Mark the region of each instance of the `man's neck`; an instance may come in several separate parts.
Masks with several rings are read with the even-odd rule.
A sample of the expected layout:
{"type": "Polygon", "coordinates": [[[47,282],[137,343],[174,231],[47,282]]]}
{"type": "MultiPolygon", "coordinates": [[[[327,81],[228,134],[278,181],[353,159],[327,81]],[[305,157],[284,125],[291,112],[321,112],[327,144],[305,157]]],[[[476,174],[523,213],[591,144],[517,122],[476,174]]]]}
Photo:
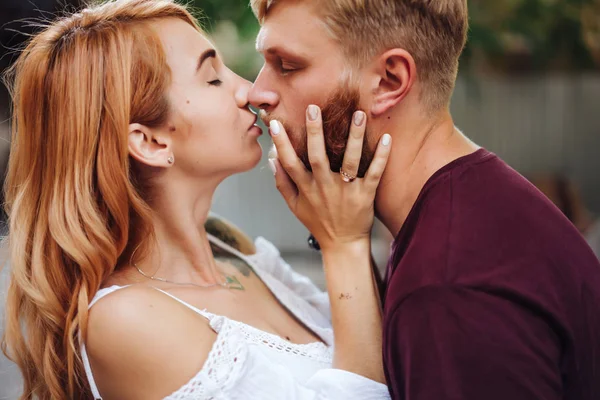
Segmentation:
{"type": "Polygon", "coordinates": [[[384,174],[378,189],[375,204],[377,217],[395,237],[399,232],[422,189],[431,176],[442,167],[461,157],[472,153],[479,148],[455,128],[450,112],[445,111],[435,118],[411,118],[405,115],[398,117],[388,129],[393,138],[391,154],[384,174]]]}

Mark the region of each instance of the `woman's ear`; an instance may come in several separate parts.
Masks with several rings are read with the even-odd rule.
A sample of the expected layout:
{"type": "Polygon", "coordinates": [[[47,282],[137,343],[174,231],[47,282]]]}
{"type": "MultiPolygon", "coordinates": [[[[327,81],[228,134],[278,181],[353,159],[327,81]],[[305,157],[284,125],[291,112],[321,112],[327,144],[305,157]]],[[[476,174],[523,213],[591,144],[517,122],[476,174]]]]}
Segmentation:
{"type": "Polygon", "coordinates": [[[411,55],[406,50],[395,48],[387,51],[377,58],[372,67],[376,76],[373,93],[373,103],[371,109],[371,113],[375,116],[380,116],[396,106],[408,95],[413,86],[417,74],[415,61],[411,55]]]}
{"type": "Polygon", "coordinates": [[[174,158],[172,147],[171,136],[156,129],[151,129],[143,125],[137,123],[129,124],[128,145],[129,153],[132,157],[141,163],[149,166],[167,168],[173,164],[174,158]]]}

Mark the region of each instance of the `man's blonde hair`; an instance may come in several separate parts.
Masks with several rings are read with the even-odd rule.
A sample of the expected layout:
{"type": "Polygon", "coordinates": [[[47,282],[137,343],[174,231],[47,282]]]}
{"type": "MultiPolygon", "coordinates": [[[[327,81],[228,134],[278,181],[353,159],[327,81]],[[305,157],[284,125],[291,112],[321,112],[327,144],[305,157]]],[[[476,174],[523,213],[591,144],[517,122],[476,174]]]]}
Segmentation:
{"type": "Polygon", "coordinates": [[[458,60],[466,42],[468,23],[467,0],[251,0],[251,6],[261,25],[272,6],[287,1],[304,1],[313,3],[318,12],[335,39],[339,41],[346,56],[358,67],[364,66],[366,62],[384,51],[394,48],[403,48],[413,56],[418,69],[419,79],[424,87],[422,98],[428,109],[438,109],[448,105],[455,83],[458,67],[458,60]]]}

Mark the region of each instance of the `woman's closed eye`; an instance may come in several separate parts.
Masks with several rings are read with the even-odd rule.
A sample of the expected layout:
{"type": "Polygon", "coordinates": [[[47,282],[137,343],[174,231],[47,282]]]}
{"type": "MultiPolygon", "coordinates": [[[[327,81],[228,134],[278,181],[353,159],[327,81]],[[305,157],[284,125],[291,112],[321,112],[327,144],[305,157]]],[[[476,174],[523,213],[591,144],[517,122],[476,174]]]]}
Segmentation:
{"type": "Polygon", "coordinates": [[[216,80],[209,81],[208,84],[212,86],[221,86],[221,85],[223,82],[219,79],[214,79],[216,80]]]}

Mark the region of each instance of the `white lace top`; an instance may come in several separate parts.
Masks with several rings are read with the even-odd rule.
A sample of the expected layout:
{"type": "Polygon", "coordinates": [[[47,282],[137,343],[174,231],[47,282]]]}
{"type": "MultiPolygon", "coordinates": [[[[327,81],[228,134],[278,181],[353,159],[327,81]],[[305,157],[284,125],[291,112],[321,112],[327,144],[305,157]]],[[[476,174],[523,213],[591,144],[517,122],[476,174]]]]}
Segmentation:
{"type": "MultiPolygon", "coordinates": [[[[332,368],[333,344],[333,332],[331,324],[328,296],[317,288],[309,279],[295,272],[280,256],[279,252],[273,244],[263,238],[259,238],[255,241],[257,252],[249,256],[242,254],[216,238],[209,235],[209,241],[241,258],[251,265],[258,276],[284,306],[311,330],[321,338],[324,343],[318,342],[302,345],[290,343],[276,335],[265,332],[243,323],[199,309],[165,292],[161,292],[188,307],[209,320],[210,325],[217,334],[217,338],[202,369],[187,383],[164,400],[223,400],[227,399],[262,400],[371,400],[390,399],[387,386],[358,375],[345,371],[332,368]]],[[[87,376],[95,399],[102,399],[95,383],[86,350],[82,343],[81,352],[87,376]]],[[[102,298],[123,287],[113,286],[99,290],[90,304],[90,308],[102,298]]]]}

